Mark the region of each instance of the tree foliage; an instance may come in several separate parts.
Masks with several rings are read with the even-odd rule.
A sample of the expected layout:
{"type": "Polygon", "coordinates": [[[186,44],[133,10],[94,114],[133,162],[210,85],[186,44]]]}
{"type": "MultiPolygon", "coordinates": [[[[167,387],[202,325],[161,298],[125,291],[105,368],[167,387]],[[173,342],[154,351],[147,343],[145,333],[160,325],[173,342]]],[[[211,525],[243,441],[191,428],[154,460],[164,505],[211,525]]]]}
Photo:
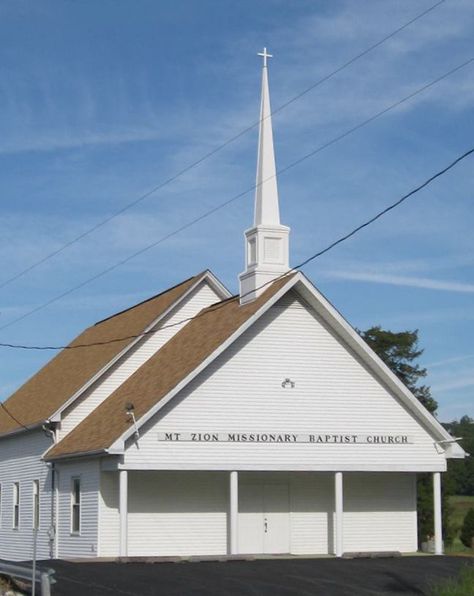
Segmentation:
{"type": "MultiPolygon", "coordinates": [[[[454,494],[474,496],[474,457],[468,457],[464,459],[453,459],[448,461],[448,471],[446,475],[452,485],[454,494]]],[[[463,416],[460,420],[444,424],[445,427],[452,436],[462,438],[460,443],[465,451],[470,454],[474,454],[474,420],[468,416],[463,416]]]]}
{"type": "Polygon", "coordinates": [[[365,331],[359,332],[361,336],[366,342],[428,410],[431,414],[436,412],[438,405],[435,399],[431,395],[429,386],[417,384],[427,375],[427,370],[415,362],[424,351],[418,347],[418,330],[410,331],[394,332],[383,329],[379,326],[373,326],[365,331]]]}
{"type": "Polygon", "coordinates": [[[465,546],[469,548],[473,545],[474,537],[474,508],[470,508],[465,516],[463,524],[460,535],[460,539],[465,546]]]}

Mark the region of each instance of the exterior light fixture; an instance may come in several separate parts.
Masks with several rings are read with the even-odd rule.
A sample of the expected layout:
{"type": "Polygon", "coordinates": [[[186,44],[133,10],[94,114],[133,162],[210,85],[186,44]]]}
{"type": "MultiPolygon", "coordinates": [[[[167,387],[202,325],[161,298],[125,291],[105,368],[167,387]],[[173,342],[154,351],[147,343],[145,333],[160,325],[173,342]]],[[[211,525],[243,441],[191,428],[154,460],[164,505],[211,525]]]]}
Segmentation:
{"type": "Polygon", "coordinates": [[[289,378],[286,378],[281,384],[282,388],[289,388],[287,387],[294,388],[296,383],[289,378]]]}
{"type": "Polygon", "coordinates": [[[127,402],[125,406],[125,411],[127,415],[131,420],[134,426],[134,435],[136,440],[138,440],[140,435],[138,429],[134,412],[134,404],[130,402],[127,402]]]}

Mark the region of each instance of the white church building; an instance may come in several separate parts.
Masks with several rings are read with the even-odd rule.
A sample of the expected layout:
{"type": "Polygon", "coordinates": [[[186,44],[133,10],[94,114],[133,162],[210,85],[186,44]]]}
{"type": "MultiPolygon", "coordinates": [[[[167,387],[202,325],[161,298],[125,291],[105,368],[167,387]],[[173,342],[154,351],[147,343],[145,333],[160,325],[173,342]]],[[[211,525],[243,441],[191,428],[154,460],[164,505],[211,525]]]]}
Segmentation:
{"type": "Polygon", "coordinates": [[[433,531],[437,554],[442,553],[441,475],[446,469],[447,459],[463,457],[466,453],[365,343],[341,315],[301,272],[291,270],[289,263],[289,228],[280,223],[268,82],[266,50],[264,58],[254,226],[245,232],[246,266],[240,277],[240,295],[232,296],[220,281],[208,270],[88,328],[5,401],[6,409],[0,409],[0,558],[15,560],[30,559],[36,534],[38,558],[247,555],[252,554],[341,555],[356,551],[398,551],[406,554],[417,550],[416,474],[432,473],[435,520],[433,531]]]}

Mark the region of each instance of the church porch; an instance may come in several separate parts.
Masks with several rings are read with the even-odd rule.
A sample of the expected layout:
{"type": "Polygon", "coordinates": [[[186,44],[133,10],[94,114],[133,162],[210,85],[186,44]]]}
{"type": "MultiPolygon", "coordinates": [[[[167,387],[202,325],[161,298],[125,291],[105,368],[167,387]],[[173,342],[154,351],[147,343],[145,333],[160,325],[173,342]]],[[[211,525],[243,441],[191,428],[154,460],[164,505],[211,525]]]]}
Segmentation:
{"type": "Polygon", "coordinates": [[[416,474],[407,473],[261,472],[130,471],[122,470],[118,472],[102,472],[99,553],[103,557],[213,557],[249,555],[340,555],[350,552],[373,552],[386,551],[413,552],[417,550],[416,522],[416,474]]]}

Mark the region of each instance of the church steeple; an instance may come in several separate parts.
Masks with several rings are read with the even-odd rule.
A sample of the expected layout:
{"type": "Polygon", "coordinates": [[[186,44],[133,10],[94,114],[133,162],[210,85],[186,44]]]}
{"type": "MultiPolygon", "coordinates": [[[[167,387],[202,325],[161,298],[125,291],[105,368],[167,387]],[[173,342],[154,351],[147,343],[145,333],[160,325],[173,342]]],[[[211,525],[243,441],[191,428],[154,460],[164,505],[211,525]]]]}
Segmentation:
{"type": "Polygon", "coordinates": [[[261,101],[257,166],[254,225],[257,226],[263,224],[280,224],[279,214],[278,193],[274,152],[272,124],[268,80],[268,73],[267,58],[272,57],[264,47],[264,52],[258,54],[264,58],[262,77],[261,101]]]}
{"type": "Polygon", "coordinates": [[[239,275],[241,303],[244,304],[257,298],[265,289],[264,285],[283,274],[289,270],[289,259],[288,238],[290,229],[280,224],[278,191],[276,175],[268,78],[268,70],[267,59],[272,57],[264,47],[263,53],[258,54],[263,57],[262,85],[256,182],[254,227],[245,232],[246,244],[246,270],[239,275]]]}

